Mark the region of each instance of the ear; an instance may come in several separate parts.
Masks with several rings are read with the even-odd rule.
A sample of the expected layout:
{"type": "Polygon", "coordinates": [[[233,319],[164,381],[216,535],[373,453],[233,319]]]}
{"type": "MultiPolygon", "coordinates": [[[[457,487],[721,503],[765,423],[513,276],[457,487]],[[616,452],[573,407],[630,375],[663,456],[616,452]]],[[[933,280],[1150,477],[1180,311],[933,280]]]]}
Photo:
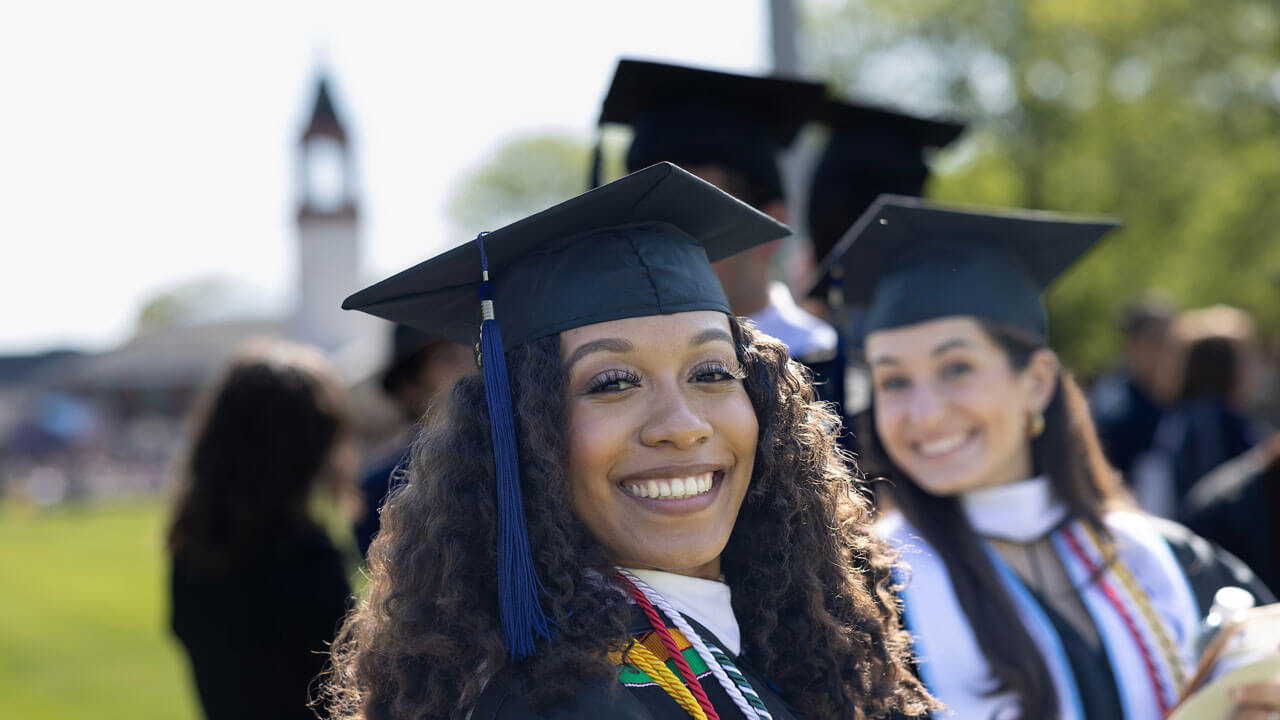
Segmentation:
{"type": "Polygon", "coordinates": [[[1027,412],[1042,413],[1050,402],[1061,370],[1060,361],[1051,349],[1043,348],[1034,352],[1022,374],[1022,380],[1028,404],[1027,412]]]}

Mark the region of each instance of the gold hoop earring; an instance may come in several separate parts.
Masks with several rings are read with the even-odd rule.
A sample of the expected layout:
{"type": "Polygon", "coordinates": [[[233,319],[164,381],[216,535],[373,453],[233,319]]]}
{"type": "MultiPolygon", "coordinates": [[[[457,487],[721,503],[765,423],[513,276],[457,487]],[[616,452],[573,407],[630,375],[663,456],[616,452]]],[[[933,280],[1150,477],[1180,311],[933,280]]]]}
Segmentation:
{"type": "Polygon", "coordinates": [[[1037,412],[1029,416],[1028,429],[1028,435],[1032,438],[1036,438],[1043,434],[1045,427],[1045,419],[1042,413],[1037,412]]]}

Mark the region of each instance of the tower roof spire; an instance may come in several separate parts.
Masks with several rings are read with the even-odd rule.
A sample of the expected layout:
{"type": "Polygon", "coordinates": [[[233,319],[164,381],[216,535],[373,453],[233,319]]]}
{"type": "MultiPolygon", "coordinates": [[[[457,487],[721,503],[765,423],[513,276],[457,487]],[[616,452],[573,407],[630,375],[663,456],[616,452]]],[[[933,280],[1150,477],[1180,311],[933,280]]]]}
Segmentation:
{"type": "Polygon", "coordinates": [[[321,75],[317,83],[316,97],[309,123],[302,136],[303,143],[315,136],[324,136],[333,138],[344,143],[346,139],[346,133],[335,109],[329,89],[329,81],[327,76],[321,75]]]}

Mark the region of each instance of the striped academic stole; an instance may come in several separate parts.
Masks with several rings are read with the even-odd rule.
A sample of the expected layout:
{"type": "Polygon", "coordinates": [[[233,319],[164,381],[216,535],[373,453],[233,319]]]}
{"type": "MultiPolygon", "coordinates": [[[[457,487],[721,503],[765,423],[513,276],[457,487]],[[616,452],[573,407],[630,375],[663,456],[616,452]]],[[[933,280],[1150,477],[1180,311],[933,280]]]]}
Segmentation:
{"type": "MultiPolygon", "coordinates": [[[[1067,523],[1052,534],[1051,540],[1099,632],[1114,673],[1125,716],[1137,720],[1162,718],[1176,702],[1193,658],[1193,642],[1201,620],[1193,594],[1175,555],[1153,525],[1140,514],[1117,512],[1103,518],[1111,540],[1080,520],[1067,523]]],[[[948,571],[936,553],[900,515],[894,514],[880,524],[880,531],[896,545],[909,569],[903,579],[907,583],[902,595],[906,623],[912,633],[922,679],[953,717],[1007,718],[1019,716],[1016,698],[1006,693],[990,694],[992,673],[952,589],[948,571]]],[[[993,548],[987,552],[1032,639],[1040,649],[1058,692],[1059,716],[1064,720],[1085,720],[1075,678],[1058,634],[1038,601],[993,548]]]]}
{"type": "Polygon", "coordinates": [[[1113,512],[1104,517],[1109,539],[1088,522],[1074,521],[1056,531],[1051,540],[1097,626],[1118,679],[1117,684],[1126,713],[1129,718],[1164,718],[1177,703],[1195,660],[1194,642],[1201,621],[1197,604],[1183,570],[1163,537],[1145,517],[1131,512],[1113,512]]]}
{"type": "MultiPolygon", "coordinates": [[[[620,683],[629,687],[645,687],[659,684],[652,671],[646,672],[634,662],[624,662],[624,652],[620,648],[609,653],[610,660],[618,667],[618,678],[620,683]]],[[[684,658],[699,679],[710,676],[711,671],[684,634],[676,628],[667,628],[684,658]]],[[[667,649],[655,632],[647,631],[632,637],[633,648],[638,645],[678,675],[678,671],[667,649]]]]}

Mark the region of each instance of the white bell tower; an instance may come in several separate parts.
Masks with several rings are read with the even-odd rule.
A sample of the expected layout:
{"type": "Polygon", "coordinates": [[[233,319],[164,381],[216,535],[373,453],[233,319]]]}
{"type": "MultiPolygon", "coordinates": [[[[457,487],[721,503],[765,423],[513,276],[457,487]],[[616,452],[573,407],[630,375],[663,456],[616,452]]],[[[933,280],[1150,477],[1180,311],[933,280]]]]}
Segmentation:
{"type": "Polygon", "coordinates": [[[346,132],[334,107],[326,77],[317,82],[316,97],[310,120],[300,139],[298,162],[298,208],[299,290],[293,330],[297,338],[332,352],[356,338],[360,328],[357,314],[340,310],[341,300],[359,288],[358,208],[355,198],[351,154],[346,132]]]}

